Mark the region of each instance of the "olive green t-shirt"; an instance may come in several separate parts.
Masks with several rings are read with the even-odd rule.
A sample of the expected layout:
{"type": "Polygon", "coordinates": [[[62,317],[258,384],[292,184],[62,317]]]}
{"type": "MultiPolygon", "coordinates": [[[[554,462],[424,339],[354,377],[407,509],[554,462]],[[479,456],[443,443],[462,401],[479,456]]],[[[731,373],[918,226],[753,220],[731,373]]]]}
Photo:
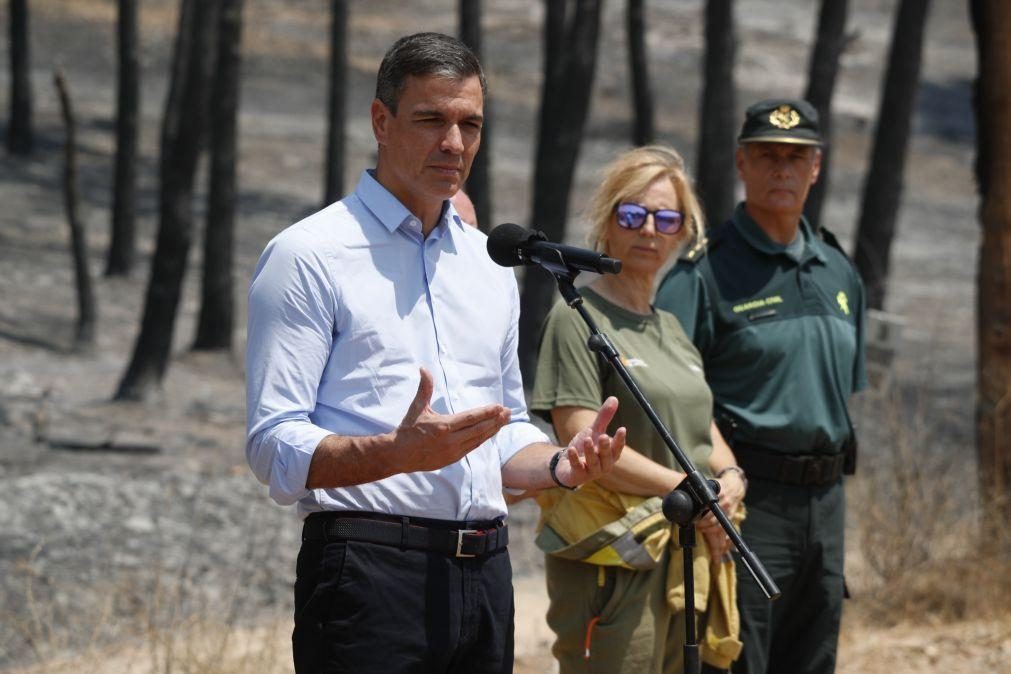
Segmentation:
{"type": "MultiPolygon", "coordinates": [[[[610,302],[589,288],[583,288],[584,305],[602,332],[610,338],[626,367],[679,446],[705,475],[710,475],[708,461],[712,448],[711,441],[712,397],[704,376],[701,355],[687,337],[673,314],[655,310],[650,316],[633,313],[610,302]]],[[[585,344],[591,332],[577,312],[561,301],[549,313],[541,341],[531,410],[550,421],[550,410],[555,407],[573,406],[596,410],[607,396],[615,395],[619,401],[619,409],[609,428],[612,433],[620,426],[626,426],[628,445],[661,465],[680,470],[672,454],[621,379],[604,359],[589,351],[585,344]]]]}

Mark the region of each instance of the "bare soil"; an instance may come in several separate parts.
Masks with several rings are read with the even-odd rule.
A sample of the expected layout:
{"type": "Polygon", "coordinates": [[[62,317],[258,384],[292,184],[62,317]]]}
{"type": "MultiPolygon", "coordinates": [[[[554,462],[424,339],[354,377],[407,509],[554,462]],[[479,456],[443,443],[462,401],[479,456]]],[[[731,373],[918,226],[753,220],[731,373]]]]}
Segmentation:
{"type": "MultiPolygon", "coordinates": [[[[308,0],[248,0],[243,74],[236,293],[240,314],[232,353],[195,353],[190,350],[198,304],[201,251],[195,244],[174,337],[175,355],[160,395],[142,404],[109,402],[134,345],[156,225],[158,136],[175,22],[174,2],[142,0],[143,111],[139,203],[140,263],[132,279],[102,278],[110,215],[115,87],[115,4],[106,0],[34,0],[30,5],[37,150],[27,160],[4,155],[0,167],[0,560],[0,667],[50,671],[161,671],[171,659],[188,671],[285,671],[288,667],[287,635],[298,524],[291,512],[273,505],[244,465],[244,290],[260,250],[276,232],[318,207],[322,192],[328,18],[324,3],[308,0]],[[80,181],[100,314],[97,345],[90,354],[71,351],[75,299],[60,181],[63,133],[51,77],[56,66],[67,73],[79,125],[80,181]],[[59,449],[73,438],[81,444],[152,447],[154,453],[59,449]]],[[[853,406],[865,435],[863,471],[851,488],[849,576],[856,598],[848,605],[840,659],[841,672],[999,671],[1011,654],[1011,628],[1007,619],[945,613],[882,616],[868,607],[890,587],[882,571],[881,544],[866,533],[881,529],[866,513],[890,514],[895,495],[879,484],[892,482],[898,433],[890,421],[899,416],[912,462],[928,456],[949,479],[952,510],[974,512],[974,285],[978,240],[970,94],[975,62],[966,9],[955,3],[933,3],[887,308],[906,321],[888,390],[865,395],[853,406]]],[[[537,223],[529,208],[540,77],[542,4],[531,0],[485,3],[485,61],[491,89],[494,222],[537,223]]],[[[894,8],[893,0],[853,0],[850,25],[855,37],[844,55],[837,93],[832,188],[825,221],[846,243],[857,217],[894,8]]],[[[672,0],[649,4],[648,38],[660,141],[679,147],[693,166],[701,67],[703,2],[672,0]]],[[[376,65],[395,37],[417,30],[456,31],[456,2],[379,0],[351,3],[348,188],[372,161],[374,147],[367,116],[376,65]]],[[[765,95],[800,95],[815,22],[814,2],[750,0],[738,3],[738,107],[765,95]]],[[[601,165],[630,144],[631,123],[621,3],[607,3],[591,114],[571,203],[569,242],[582,241],[580,214],[601,165]]],[[[540,558],[531,542],[535,508],[521,503],[512,514],[517,600],[517,671],[552,671],[540,558]]],[[[203,223],[203,188],[194,205],[203,223]]],[[[0,90],[8,90],[6,66],[0,73],[0,90]]],[[[921,521],[903,522],[915,537],[921,521]]]]}

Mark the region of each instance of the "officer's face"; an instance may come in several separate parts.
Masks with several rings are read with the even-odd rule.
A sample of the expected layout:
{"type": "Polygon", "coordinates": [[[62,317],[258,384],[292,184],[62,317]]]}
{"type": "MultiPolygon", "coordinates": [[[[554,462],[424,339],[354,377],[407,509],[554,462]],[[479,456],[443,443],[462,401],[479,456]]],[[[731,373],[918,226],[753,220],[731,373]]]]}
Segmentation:
{"type": "Polygon", "coordinates": [[[810,186],[816,182],[820,169],[821,151],[813,146],[782,143],[744,143],[736,152],[736,162],[738,173],[745,187],[746,200],[749,206],[778,214],[801,214],[810,186]]]}
{"type": "Polygon", "coordinates": [[[411,77],[402,91],[395,116],[379,99],[373,101],[371,111],[373,130],[379,146],[379,159],[377,168],[381,182],[409,209],[417,213],[426,205],[438,204],[454,195],[465,181],[480,144],[483,115],[483,98],[479,78],[475,75],[459,81],[435,76],[411,77]]]}
{"type": "MultiPolygon", "coordinates": [[[[622,275],[631,274],[654,275],[687,236],[687,227],[683,224],[677,233],[667,234],[657,231],[654,214],[647,215],[641,227],[631,229],[619,226],[616,212],[612,217],[603,242],[603,249],[607,255],[621,259],[623,264],[622,275]]],[[[640,205],[649,211],[665,210],[682,211],[682,206],[674,185],[669,178],[661,177],[650,184],[643,193],[620,200],[640,205]]]]}

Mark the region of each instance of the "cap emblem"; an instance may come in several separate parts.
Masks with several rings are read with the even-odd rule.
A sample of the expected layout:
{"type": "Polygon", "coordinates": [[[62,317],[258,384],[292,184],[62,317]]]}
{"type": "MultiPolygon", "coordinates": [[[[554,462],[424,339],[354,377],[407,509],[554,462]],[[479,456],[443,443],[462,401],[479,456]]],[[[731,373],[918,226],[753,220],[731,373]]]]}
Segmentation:
{"type": "Polygon", "coordinates": [[[769,122],[774,126],[781,129],[791,129],[798,125],[801,121],[798,112],[788,105],[781,105],[769,115],[769,122]]]}

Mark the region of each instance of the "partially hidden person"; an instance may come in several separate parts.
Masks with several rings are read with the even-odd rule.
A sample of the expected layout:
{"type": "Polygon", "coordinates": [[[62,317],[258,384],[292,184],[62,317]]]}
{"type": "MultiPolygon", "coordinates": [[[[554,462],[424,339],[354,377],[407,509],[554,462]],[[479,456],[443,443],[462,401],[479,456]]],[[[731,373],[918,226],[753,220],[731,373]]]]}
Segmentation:
{"type": "MultiPolygon", "coordinates": [[[[592,422],[602,401],[614,397],[620,400],[615,422],[627,428],[627,445],[612,472],[576,490],[555,487],[536,496],[543,512],[537,543],[545,552],[546,581],[550,602],[546,620],[557,637],[552,649],[563,674],[582,672],[682,672],[686,621],[700,616],[685,616],[683,564],[676,528],[662,516],[661,500],[685,478],[666,444],[610,365],[587,349],[588,327],[575,311],[560,301],[548,315],[541,342],[531,409],[549,419],[562,443],[576,437],[583,425],[592,422]]],[[[654,308],[652,301],[658,273],[679,250],[702,233],[703,217],[679,153],[669,147],[646,146],[623,153],[607,167],[587,213],[594,249],[622,260],[621,274],[600,276],[580,290],[587,311],[621,355],[624,364],[677,442],[704,474],[720,481],[720,507],[737,518],[747,480],[713,422],[712,401],[701,357],[673,314],[654,308]]],[[[710,512],[699,522],[700,542],[695,549],[696,609],[709,618],[701,645],[704,661],[723,670],[739,652],[728,537],[710,512]]]]}
{"type": "Polygon", "coordinates": [[[746,196],[728,220],[712,228],[705,243],[692,249],[661,282],[656,305],[674,312],[700,352],[721,430],[750,479],[742,536],[783,592],[780,599],[771,603],[749,575],[738,576],[738,593],[744,651],[733,670],[750,674],[793,672],[827,674],[834,671],[844,592],[844,475],[855,470],[856,436],[847,408],[849,396],[864,387],[864,289],[855,269],[828,230],[815,231],[803,215],[804,202],[821,169],[822,141],[816,109],[803,100],[771,99],[758,102],[747,109],[736,152],[736,166],[746,196]]]}

